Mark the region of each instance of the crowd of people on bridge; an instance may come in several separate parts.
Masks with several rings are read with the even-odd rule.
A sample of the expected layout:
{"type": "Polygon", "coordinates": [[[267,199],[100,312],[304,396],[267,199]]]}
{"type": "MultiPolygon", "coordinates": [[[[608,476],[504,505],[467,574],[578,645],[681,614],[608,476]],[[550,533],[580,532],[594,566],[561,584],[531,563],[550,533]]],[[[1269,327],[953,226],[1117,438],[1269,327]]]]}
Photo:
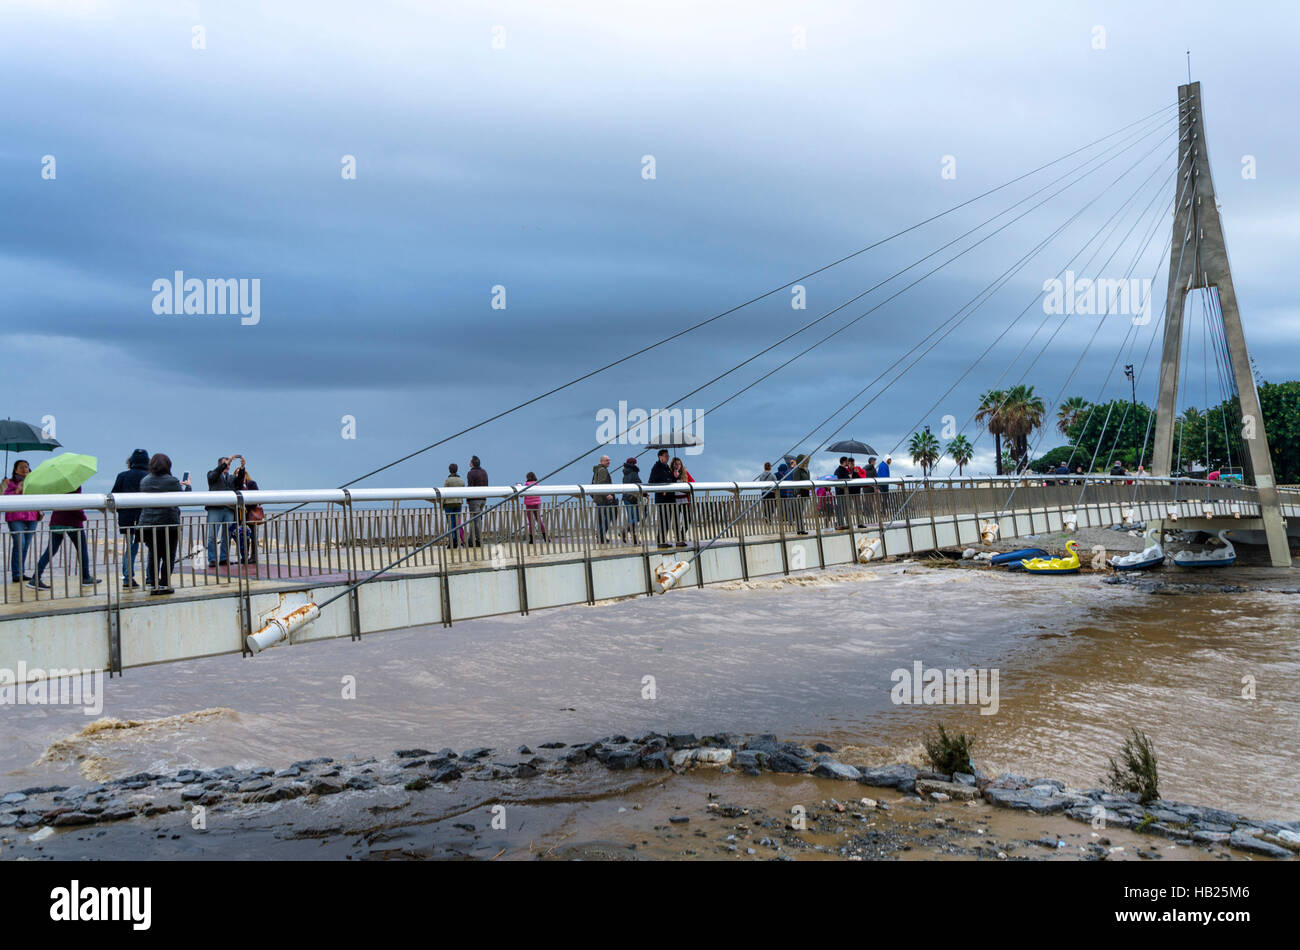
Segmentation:
{"type": "MultiPolygon", "coordinates": [[[[141,549],[145,550],[144,577],[151,594],[163,595],[175,593],[169,581],[178,562],[181,520],[179,505],[117,509],[117,528],[123,538],[122,587],[140,589],[135,573],[141,549]]],[[[80,562],[80,586],[92,588],[103,582],[93,574],[86,527],[87,517],[83,508],[50,512],[48,546],[36,561],[34,573],[26,573],[29,549],[44,512],[34,510],[5,512],[5,520],[11,535],[9,566],[11,584],[24,583],[36,590],[49,590],[51,585],[44,579],[45,572],[65,542],[77,552],[80,562]]],[[[207,525],[206,566],[211,570],[230,564],[229,553],[233,541],[239,563],[257,563],[256,525],[265,519],[261,505],[246,505],[243,522],[238,524],[234,505],[209,505],[205,507],[207,525]]],[[[110,489],[113,494],[182,492],[192,490],[188,471],[179,479],[172,474],[172,461],[166,454],[137,449],[131,453],[110,489]]],[[[248,471],[244,457],[237,453],[219,458],[214,468],[206,473],[208,491],[257,491],[259,486],[248,471]]],[[[27,459],[17,459],[8,477],[0,481],[0,494],[20,495],[31,468],[27,459]]],[[[70,493],[81,494],[80,486],[70,493]]]]}

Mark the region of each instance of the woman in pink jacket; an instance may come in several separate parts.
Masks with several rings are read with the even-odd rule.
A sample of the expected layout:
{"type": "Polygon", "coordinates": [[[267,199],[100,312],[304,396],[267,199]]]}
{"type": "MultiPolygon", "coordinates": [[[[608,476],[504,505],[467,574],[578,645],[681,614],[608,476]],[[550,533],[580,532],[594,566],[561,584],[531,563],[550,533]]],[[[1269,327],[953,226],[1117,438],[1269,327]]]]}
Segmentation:
{"type": "MultiPolygon", "coordinates": [[[[529,544],[534,544],[534,524],[539,531],[544,542],[548,540],[544,523],[541,519],[542,500],[540,496],[532,495],[523,495],[527,532],[528,530],[529,544]]],[[[526,476],[525,487],[537,484],[537,479],[535,473],[530,471],[526,476]]]]}
{"type": "MultiPolygon", "coordinates": [[[[32,579],[24,573],[26,555],[41,516],[38,511],[13,511],[5,513],[5,518],[12,540],[10,563],[11,581],[15,583],[32,579]]],[[[0,483],[0,491],[4,495],[17,495],[22,493],[24,479],[30,471],[29,463],[25,460],[19,459],[14,464],[11,475],[0,483]]]]}

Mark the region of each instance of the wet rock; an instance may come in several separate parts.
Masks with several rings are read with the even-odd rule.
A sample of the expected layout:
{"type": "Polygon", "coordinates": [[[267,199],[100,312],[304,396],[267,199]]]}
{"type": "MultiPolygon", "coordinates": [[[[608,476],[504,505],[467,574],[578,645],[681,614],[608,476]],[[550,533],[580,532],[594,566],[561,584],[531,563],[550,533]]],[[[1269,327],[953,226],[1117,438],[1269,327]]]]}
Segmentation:
{"type": "Polygon", "coordinates": [[[1214,844],[1221,844],[1229,841],[1231,833],[1225,832],[1198,830],[1192,833],[1192,840],[1197,843],[1214,844]]]}
{"type": "Polygon", "coordinates": [[[426,764],[426,760],[422,759],[418,759],[410,761],[403,764],[402,769],[411,769],[424,767],[426,764]]]}
{"type": "Polygon", "coordinates": [[[344,784],[341,782],[329,777],[318,777],[309,784],[309,790],[310,794],[323,795],[335,794],[344,791],[344,784]]]}
{"type": "Polygon", "coordinates": [[[667,737],[668,744],[675,750],[680,750],[692,746],[698,745],[699,741],[695,734],[689,733],[680,733],[678,734],[669,734],[667,737]]]}
{"type": "Polygon", "coordinates": [[[539,748],[546,749],[558,749],[566,747],[566,743],[555,741],[539,744],[539,748]]]}
{"type": "Polygon", "coordinates": [[[584,746],[575,746],[562,756],[562,760],[571,764],[578,764],[587,760],[588,756],[588,747],[584,746]]]}
{"type": "Polygon", "coordinates": [[[919,770],[916,775],[916,780],[924,780],[946,782],[951,782],[951,775],[930,770],[919,770]]]}
{"type": "Polygon", "coordinates": [[[413,758],[426,757],[432,754],[429,750],[418,748],[413,748],[409,749],[403,749],[395,750],[394,755],[398,758],[413,758]]]}
{"type": "Polygon", "coordinates": [[[670,760],[669,755],[666,749],[662,749],[642,756],[641,761],[641,767],[649,769],[667,769],[670,765],[670,760]]]}
{"type": "Polygon", "coordinates": [[[970,787],[975,787],[977,783],[976,776],[972,774],[959,772],[953,774],[953,782],[970,787]]]}
{"type": "Polygon", "coordinates": [[[21,789],[17,794],[32,796],[43,794],[59,792],[65,790],[68,786],[56,785],[50,786],[37,786],[21,789]]]}
{"type": "Polygon", "coordinates": [[[918,777],[915,783],[915,791],[924,796],[944,795],[945,799],[934,799],[939,800],[971,801],[980,798],[980,792],[972,787],[950,782],[923,779],[918,777]]]}
{"type": "Polygon", "coordinates": [[[126,786],[136,783],[150,784],[162,776],[147,772],[141,772],[114,780],[111,784],[119,786],[126,786]]]}
{"type": "Polygon", "coordinates": [[[1291,858],[1291,852],[1287,849],[1254,836],[1246,832],[1239,831],[1231,834],[1229,840],[1229,845],[1234,848],[1256,854],[1277,858],[1291,858]]]}
{"type": "Polygon", "coordinates": [[[430,779],[435,783],[446,783],[462,778],[462,771],[454,765],[450,765],[438,770],[430,779]]]}
{"type": "Polygon", "coordinates": [[[726,766],[732,761],[734,754],[730,747],[715,747],[713,748],[701,748],[694,751],[693,759],[697,764],[707,765],[726,766]]]}
{"type": "Polygon", "coordinates": [[[354,775],[345,781],[345,786],[350,789],[359,790],[369,790],[375,788],[377,783],[373,778],[363,775],[354,775]]]}
{"type": "Polygon", "coordinates": [[[532,749],[525,744],[518,747],[516,751],[518,755],[526,755],[530,756],[534,754],[532,749]]]}
{"type": "Polygon", "coordinates": [[[298,768],[304,770],[308,770],[314,766],[332,764],[335,760],[330,757],[323,757],[323,756],[299,761],[292,763],[292,767],[298,768]]]}
{"type": "Polygon", "coordinates": [[[0,798],[0,804],[19,804],[27,801],[28,795],[22,792],[10,792],[0,798]]]}
{"type": "Polygon", "coordinates": [[[904,792],[911,792],[914,788],[917,771],[913,766],[903,764],[897,764],[888,766],[864,769],[859,780],[860,783],[868,786],[894,788],[904,792]]]}
{"type": "Polygon", "coordinates": [[[755,770],[753,774],[757,774],[757,770],[763,767],[769,756],[763,751],[751,749],[739,750],[735,755],[735,764],[747,772],[751,769],[755,770]]]}
{"type": "Polygon", "coordinates": [[[857,781],[861,778],[861,773],[857,768],[834,760],[823,760],[813,769],[813,774],[818,777],[829,778],[838,780],[857,781]]]}
{"type": "Polygon", "coordinates": [[[462,753],[460,757],[464,760],[471,761],[487,757],[493,750],[488,747],[480,747],[471,749],[462,753]]]}
{"type": "Polygon", "coordinates": [[[296,777],[300,776],[302,770],[294,766],[290,766],[290,767],[274,772],[273,777],[275,778],[296,777]]]}
{"type": "Polygon", "coordinates": [[[822,742],[814,743],[813,750],[814,752],[819,753],[833,754],[837,751],[834,747],[822,742]]]}
{"type": "Polygon", "coordinates": [[[809,760],[787,752],[779,751],[769,756],[766,767],[769,771],[791,773],[805,773],[813,770],[814,764],[809,760]]]}
{"type": "Polygon", "coordinates": [[[534,777],[539,774],[538,768],[529,762],[519,763],[515,768],[515,776],[521,778],[527,778],[534,777]]]}
{"type": "Polygon", "coordinates": [[[199,773],[191,769],[180,770],[176,775],[175,780],[183,784],[188,784],[196,782],[199,778],[199,773]]]}
{"type": "Polygon", "coordinates": [[[18,819],[16,823],[18,828],[23,828],[32,827],[41,823],[41,814],[34,812],[24,812],[18,819]]]}
{"type": "Polygon", "coordinates": [[[183,790],[180,797],[182,801],[197,801],[207,792],[201,787],[192,785],[183,790]]]}
{"type": "Polygon", "coordinates": [[[237,791],[244,793],[251,793],[261,791],[270,788],[272,784],[271,780],[266,778],[254,778],[242,783],[237,787],[237,791]]]}
{"type": "Polygon", "coordinates": [[[606,767],[612,770],[624,770],[638,767],[642,751],[638,747],[632,745],[626,748],[616,749],[603,749],[598,757],[606,767]]]}
{"type": "Polygon", "coordinates": [[[429,778],[422,776],[418,776],[405,784],[404,789],[408,791],[420,791],[425,789],[431,784],[429,778]]]}
{"type": "Polygon", "coordinates": [[[289,782],[245,796],[245,801],[255,803],[269,803],[297,798],[307,793],[309,788],[306,783],[296,782],[289,782]]]}
{"type": "Polygon", "coordinates": [[[690,819],[689,816],[679,815],[669,816],[670,823],[679,824],[689,823],[690,819]]]}
{"type": "Polygon", "coordinates": [[[0,813],[0,828],[9,827],[16,825],[20,816],[16,814],[8,812],[0,813]]]}
{"type": "Polygon", "coordinates": [[[1029,780],[1023,776],[1018,775],[1011,773],[1002,773],[990,782],[990,787],[1009,789],[1023,789],[1029,787],[1029,780]]]}
{"type": "Polygon", "coordinates": [[[1033,794],[1023,790],[992,786],[990,786],[984,790],[984,797],[990,804],[1000,807],[1018,810],[1029,810],[1033,794]]]}

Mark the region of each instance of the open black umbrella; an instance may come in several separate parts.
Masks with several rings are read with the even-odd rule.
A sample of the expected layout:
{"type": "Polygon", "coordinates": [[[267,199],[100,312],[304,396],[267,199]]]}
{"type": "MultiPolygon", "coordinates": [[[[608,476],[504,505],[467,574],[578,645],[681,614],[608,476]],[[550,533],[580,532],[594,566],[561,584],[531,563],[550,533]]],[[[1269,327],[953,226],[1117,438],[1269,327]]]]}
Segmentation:
{"type": "Polygon", "coordinates": [[[5,452],[4,476],[9,475],[8,452],[52,451],[62,445],[56,440],[42,435],[42,429],[29,423],[10,419],[0,420],[0,445],[5,452]]]}
{"type": "Polygon", "coordinates": [[[650,442],[647,447],[653,449],[679,449],[702,445],[702,439],[684,432],[671,432],[665,436],[650,442]]]}
{"type": "Polygon", "coordinates": [[[824,451],[840,453],[856,457],[860,455],[870,457],[879,455],[876,451],[866,443],[855,440],[843,440],[835,443],[827,447],[824,451]]]}

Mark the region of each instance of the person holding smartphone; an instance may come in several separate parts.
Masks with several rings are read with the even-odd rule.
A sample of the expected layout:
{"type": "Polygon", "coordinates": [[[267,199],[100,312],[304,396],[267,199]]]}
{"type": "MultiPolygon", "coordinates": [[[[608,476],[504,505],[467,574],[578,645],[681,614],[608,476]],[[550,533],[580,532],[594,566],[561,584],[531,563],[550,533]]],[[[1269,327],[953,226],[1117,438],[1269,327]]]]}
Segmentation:
{"type": "MultiPolygon", "coordinates": [[[[235,509],[233,505],[205,505],[208,523],[207,556],[210,567],[228,565],[228,542],[235,520],[235,509]],[[219,558],[217,540],[220,534],[219,558]]],[[[234,454],[218,458],[216,467],[207,473],[208,491],[236,491],[245,478],[243,455],[234,454]]]]}

